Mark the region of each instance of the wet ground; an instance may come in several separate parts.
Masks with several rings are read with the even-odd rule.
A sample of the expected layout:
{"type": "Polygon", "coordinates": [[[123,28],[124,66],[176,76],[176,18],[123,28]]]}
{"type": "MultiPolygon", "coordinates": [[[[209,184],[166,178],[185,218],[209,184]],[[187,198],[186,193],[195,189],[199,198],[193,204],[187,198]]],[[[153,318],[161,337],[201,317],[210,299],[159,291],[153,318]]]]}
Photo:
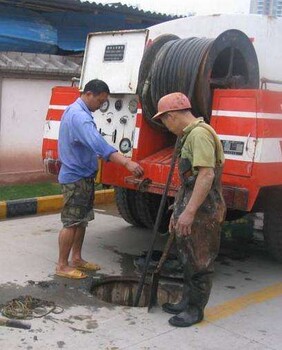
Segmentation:
{"type": "MultiPolygon", "coordinates": [[[[89,274],[89,278],[78,281],[65,279],[54,276],[55,265],[57,257],[57,234],[60,227],[59,215],[38,216],[0,222],[0,304],[4,304],[8,301],[21,295],[30,295],[35,298],[52,301],[64,308],[61,314],[50,314],[42,318],[30,320],[31,330],[19,330],[0,326],[0,348],[5,349],[106,349],[110,350],[127,349],[172,349],[176,346],[180,349],[263,349],[281,349],[281,341],[282,271],[280,265],[272,261],[267,255],[259,238],[251,242],[246,241],[236,245],[226,241],[216,262],[216,270],[213,288],[204,323],[187,329],[176,329],[167,324],[168,316],[159,308],[148,314],[146,307],[134,308],[126,306],[118,306],[101,301],[91,294],[92,283],[104,276],[139,276],[136,266],[136,258],[142,255],[148,248],[151,237],[150,230],[134,228],[118,217],[115,206],[105,208],[98,208],[95,221],[89,225],[84,248],[84,256],[87,260],[100,263],[103,269],[97,273],[89,274]]],[[[156,250],[161,249],[168,237],[163,236],[158,239],[156,250]]]]}

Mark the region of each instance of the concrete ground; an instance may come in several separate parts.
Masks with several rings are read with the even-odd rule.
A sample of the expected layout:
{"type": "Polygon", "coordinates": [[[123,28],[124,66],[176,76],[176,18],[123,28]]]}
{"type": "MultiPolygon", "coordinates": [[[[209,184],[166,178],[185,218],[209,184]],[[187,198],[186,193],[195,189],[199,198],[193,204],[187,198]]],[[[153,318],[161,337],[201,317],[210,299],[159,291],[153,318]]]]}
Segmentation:
{"type": "MultiPolygon", "coordinates": [[[[149,247],[151,232],[147,230],[134,228],[117,216],[114,209],[107,210],[107,216],[101,208],[96,211],[96,220],[89,225],[84,248],[84,258],[101,264],[102,270],[83,281],[68,280],[54,276],[55,265],[57,258],[57,235],[61,226],[58,214],[22,218],[0,222],[0,305],[20,295],[29,295],[46,300],[53,301],[64,308],[62,314],[50,314],[44,317],[30,320],[31,330],[0,327],[0,349],[6,350],[21,349],[102,349],[108,350],[135,349],[151,350],[192,349],[206,350],[237,349],[258,350],[281,349],[282,337],[281,329],[282,287],[282,266],[269,259],[259,245],[245,246],[238,250],[223,249],[217,262],[212,293],[206,312],[204,321],[198,325],[183,329],[171,327],[167,321],[170,316],[162,312],[159,308],[148,314],[146,307],[136,308],[109,304],[99,300],[90,293],[91,282],[101,275],[133,275],[136,271],[132,260],[149,247]]],[[[167,239],[163,237],[156,242],[159,248],[167,239]]]]}

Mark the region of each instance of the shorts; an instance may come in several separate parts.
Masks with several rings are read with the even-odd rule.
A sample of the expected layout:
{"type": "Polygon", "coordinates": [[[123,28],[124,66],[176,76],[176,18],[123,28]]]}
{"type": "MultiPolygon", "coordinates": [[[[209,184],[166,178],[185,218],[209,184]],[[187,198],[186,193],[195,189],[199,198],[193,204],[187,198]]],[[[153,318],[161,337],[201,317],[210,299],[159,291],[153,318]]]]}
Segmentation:
{"type": "Polygon", "coordinates": [[[63,197],[64,202],[63,207],[61,214],[61,220],[64,227],[70,227],[79,225],[85,227],[87,226],[89,221],[93,220],[94,218],[93,204],[95,196],[94,187],[94,178],[85,178],[72,183],[66,184],[62,184],[61,186],[63,197]]]}

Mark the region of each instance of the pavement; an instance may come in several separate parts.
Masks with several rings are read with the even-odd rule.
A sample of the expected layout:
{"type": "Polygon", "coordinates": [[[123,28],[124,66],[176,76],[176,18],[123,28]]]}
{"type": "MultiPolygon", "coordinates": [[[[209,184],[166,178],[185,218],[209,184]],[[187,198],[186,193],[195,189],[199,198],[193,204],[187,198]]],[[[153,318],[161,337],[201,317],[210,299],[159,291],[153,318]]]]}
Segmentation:
{"type": "MultiPolygon", "coordinates": [[[[96,219],[89,224],[83,250],[85,259],[100,264],[103,268],[97,273],[93,273],[85,280],[77,281],[56,277],[54,273],[56,265],[58,232],[61,227],[59,214],[31,216],[0,221],[0,260],[1,264],[0,285],[0,305],[23,294],[54,302],[64,308],[61,314],[50,314],[44,317],[30,320],[31,330],[0,327],[0,348],[4,350],[23,349],[93,349],[104,350],[136,349],[151,350],[155,349],[168,350],[174,349],[211,350],[241,349],[256,350],[281,349],[282,270],[280,265],[270,260],[259,245],[243,248],[244,255],[228,254],[228,247],[222,251],[216,263],[216,270],[212,292],[203,323],[189,328],[174,328],[167,323],[170,315],[163,313],[159,307],[148,313],[146,307],[133,307],[113,305],[100,300],[90,292],[93,282],[104,276],[138,276],[132,260],[147,249],[151,238],[151,230],[132,227],[118,216],[114,206],[97,206],[95,213],[96,219]]],[[[157,238],[156,249],[161,248],[167,240],[165,236],[157,238]]]]}

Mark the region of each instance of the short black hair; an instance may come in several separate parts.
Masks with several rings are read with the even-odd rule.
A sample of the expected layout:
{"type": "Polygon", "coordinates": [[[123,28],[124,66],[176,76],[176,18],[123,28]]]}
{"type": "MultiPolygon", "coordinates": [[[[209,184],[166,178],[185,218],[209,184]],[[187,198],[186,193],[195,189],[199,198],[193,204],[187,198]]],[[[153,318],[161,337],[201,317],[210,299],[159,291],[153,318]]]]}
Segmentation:
{"type": "Polygon", "coordinates": [[[101,93],[105,93],[110,94],[110,91],[108,86],[104,81],[97,79],[93,79],[86,84],[83,90],[83,94],[87,93],[89,91],[93,93],[94,95],[98,95],[101,93]]]}

